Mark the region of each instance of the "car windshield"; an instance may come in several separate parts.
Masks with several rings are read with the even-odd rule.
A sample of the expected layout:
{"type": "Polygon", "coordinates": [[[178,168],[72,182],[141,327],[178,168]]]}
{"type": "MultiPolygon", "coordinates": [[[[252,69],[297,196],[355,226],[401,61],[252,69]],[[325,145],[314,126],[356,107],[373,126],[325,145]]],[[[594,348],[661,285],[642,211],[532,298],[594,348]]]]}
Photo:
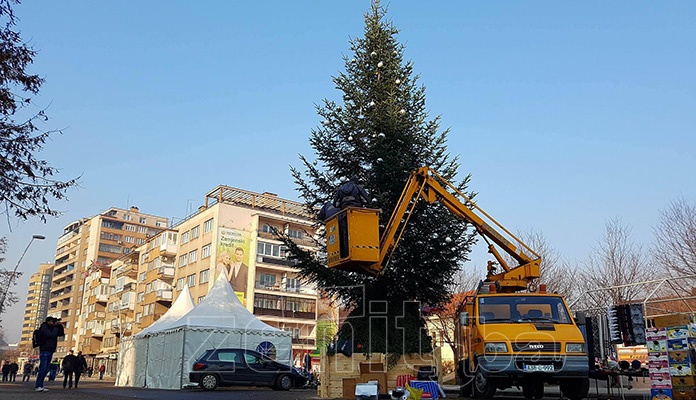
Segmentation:
{"type": "Polygon", "coordinates": [[[478,307],[479,323],[483,324],[498,323],[550,322],[560,324],[570,324],[572,321],[569,315],[562,299],[557,296],[512,296],[496,295],[494,296],[480,296],[478,300],[478,307]]]}

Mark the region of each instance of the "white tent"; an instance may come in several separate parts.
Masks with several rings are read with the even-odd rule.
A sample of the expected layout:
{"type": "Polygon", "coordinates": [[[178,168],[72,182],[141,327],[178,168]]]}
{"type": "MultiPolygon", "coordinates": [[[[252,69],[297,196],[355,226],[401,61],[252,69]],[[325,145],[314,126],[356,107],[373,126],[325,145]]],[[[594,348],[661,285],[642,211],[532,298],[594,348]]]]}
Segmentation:
{"type": "Polygon", "coordinates": [[[142,335],[144,345],[136,338],[131,345],[136,355],[133,368],[144,373],[144,383],[137,378],[133,380],[134,386],[165,389],[179,389],[189,381],[188,375],[195,360],[208,349],[225,347],[267,351],[274,354],[277,360],[287,364],[291,364],[292,348],[291,334],[268,325],[259,320],[242,305],[225,276],[220,275],[202,302],[176,321],[163,325],[163,329],[152,329],[142,335]],[[143,362],[139,362],[144,347],[146,358],[143,362]]]}
{"type": "Polygon", "coordinates": [[[165,314],[152,324],[136,334],[122,339],[119,346],[118,365],[116,382],[116,386],[130,386],[141,387],[145,386],[145,382],[147,365],[147,354],[148,342],[146,335],[150,333],[165,330],[195,307],[188,285],[186,285],[175,301],[165,314]]]}

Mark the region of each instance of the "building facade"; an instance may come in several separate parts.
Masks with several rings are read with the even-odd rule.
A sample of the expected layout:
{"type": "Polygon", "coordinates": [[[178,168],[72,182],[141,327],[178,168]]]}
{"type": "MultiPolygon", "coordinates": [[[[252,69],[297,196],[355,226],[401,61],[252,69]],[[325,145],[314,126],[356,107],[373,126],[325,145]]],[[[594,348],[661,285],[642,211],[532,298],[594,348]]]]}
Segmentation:
{"type": "Polygon", "coordinates": [[[34,352],[32,346],[32,335],[34,330],[38,328],[47,316],[48,300],[50,294],[53,263],[44,263],[39,265],[39,271],[31,275],[28,288],[23,322],[20,340],[18,348],[22,357],[26,357],[30,355],[34,352]]]}
{"type": "Polygon", "coordinates": [[[100,351],[104,333],[104,319],[110,293],[109,284],[110,264],[124,255],[130,253],[133,247],[145,243],[146,239],[168,226],[168,220],[162,217],[141,213],[136,206],[129,209],[111,208],[98,215],[76,221],[65,227],[64,232],[58,240],[49,298],[48,315],[63,319],[66,335],[59,341],[56,356],[60,357],[66,354],[70,349],[81,350],[86,354],[95,354],[100,351]],[[84,342],[81,337],[88,338],[84,342]]]}

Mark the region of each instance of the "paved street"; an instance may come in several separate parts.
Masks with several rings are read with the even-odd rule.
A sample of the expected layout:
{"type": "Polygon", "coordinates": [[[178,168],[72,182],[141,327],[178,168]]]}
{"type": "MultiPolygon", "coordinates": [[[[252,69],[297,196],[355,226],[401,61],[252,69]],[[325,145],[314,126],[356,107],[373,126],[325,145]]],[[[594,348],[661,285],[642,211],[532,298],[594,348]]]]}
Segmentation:
{"type": "Polygon", "coordinates": [[[198,389],[190,390],[158,390],[114,387],[114,381],[88,380],[80,383],[80,389],[62,389],[62,381],[49,382],[46,386],[50,391],[46,393],[38,393],[34,391],[34,380],[30,382],[0,383],[0,399],[25,400],[36,400],[44,396],[53,400],[84,400],[89,399],[112,400],[121,400],[125,398],[178,400],[183,399],[197,399],[204,400],[227,399],[231,398],[249,400],[296,400],[317,398],[315,390],[293,390],[286,392],[262,388],[221,388],[215,391],[207,392],[198,389]]]}

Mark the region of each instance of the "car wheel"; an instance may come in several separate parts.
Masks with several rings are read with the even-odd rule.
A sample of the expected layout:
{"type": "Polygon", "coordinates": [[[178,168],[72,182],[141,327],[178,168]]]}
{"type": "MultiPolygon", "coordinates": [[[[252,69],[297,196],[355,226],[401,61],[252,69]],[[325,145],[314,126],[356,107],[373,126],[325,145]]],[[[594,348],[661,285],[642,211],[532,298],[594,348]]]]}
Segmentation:
{"type": "Polygon", "coordinates": [[[291,376],[287,374],[283,374],[277,378],[276,387],[281,390],[287,390],[291,389],[293,385],[293,381],[291,376]]]}
{"type": "Polygon", "coordinates": [[[201,377],[199,381],[199,385],[202,389],[207,391],[214,390],[216,389],[219,383],[219,380],[217,376],[212,374],[206,374],[201,377]]]}

